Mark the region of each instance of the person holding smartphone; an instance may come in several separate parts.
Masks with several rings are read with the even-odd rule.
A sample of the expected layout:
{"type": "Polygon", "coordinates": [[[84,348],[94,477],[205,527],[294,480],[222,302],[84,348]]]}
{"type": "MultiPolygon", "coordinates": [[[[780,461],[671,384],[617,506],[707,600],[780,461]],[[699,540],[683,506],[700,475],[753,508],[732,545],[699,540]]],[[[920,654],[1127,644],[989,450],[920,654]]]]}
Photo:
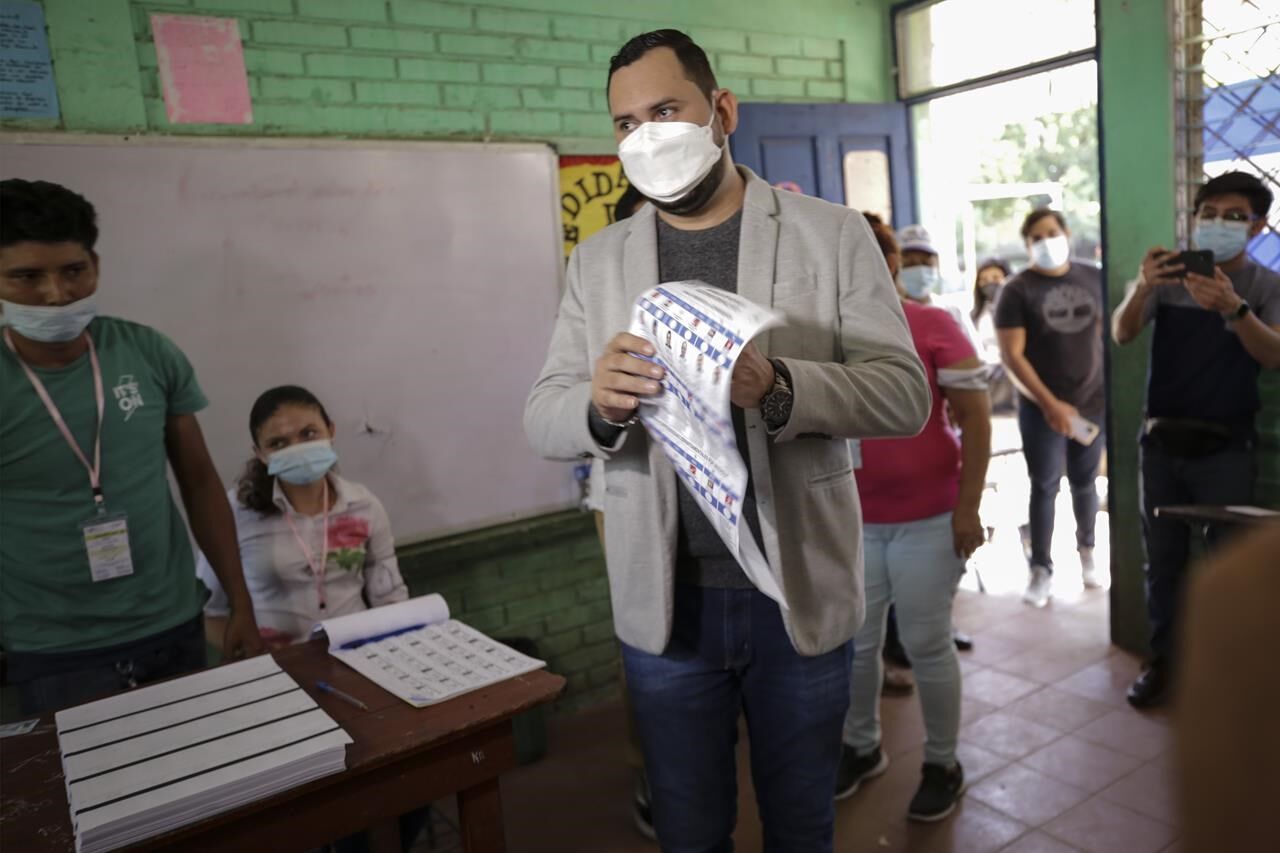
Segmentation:
{"type": "MultiPolygon", "coordinates": [[[[1113,339],[1121,346],[1133,342],[1148,323],[1153,324],[1144,421],[1140,438],[1144,543],[1146,550],[1146,594],[1151,631],[1152,662],[1128,691],[1128,701],[1138,709],[1161,705],[1170,693],[1179,605],[1188,563],[1190,530],[1183,522],[1155,517],[1156,507],[1175,504],[1241,505],[1251,503],[1254,474],[1255,416],[1261,406],[1257,383],[1261,368],[1280,369],[1280,275],[1251,261],[1246,251],[1249,241],[1262,232],[1274,196],[1255,175],[1230,171],[1207,182],[1196,193],[1192,241],[1197,251],[1212,253],[1215,266],[1211,276],[1190,271],[1195,256],[1178,255],[1159,246],[1150,249],[1112,320],[1113,339]]],[[[1205,529],[1209,546],[1216,545],[1226,531],[1213,524],[1205,529]]]]}
{"type": "Polygon", "coordinates": [[[1099,585],[1094,567],[1095,521],[1099,503],[1095,483],[1105,442],[1099,436],[1105,415],[1105,380],[1102,329],[1104,309],[1101,273],[1095,265],[1071,261],[1070,232],[1061,213],[1044,207],[1028,214],[1021,229],[1032,264],[1006,283],[997,302],[995,321],[1001,358],[1019,394],[1018,417],[1023,450],[1031,483],[1030,508],[1030,578],[1023,600],[1032,607],[1045,607],[1052,595],[1051,543],[1055,518],[1055,505],[1065,464],[1076,523],[1076,539],[1084,586],[1091,589],[1099,585]]]}

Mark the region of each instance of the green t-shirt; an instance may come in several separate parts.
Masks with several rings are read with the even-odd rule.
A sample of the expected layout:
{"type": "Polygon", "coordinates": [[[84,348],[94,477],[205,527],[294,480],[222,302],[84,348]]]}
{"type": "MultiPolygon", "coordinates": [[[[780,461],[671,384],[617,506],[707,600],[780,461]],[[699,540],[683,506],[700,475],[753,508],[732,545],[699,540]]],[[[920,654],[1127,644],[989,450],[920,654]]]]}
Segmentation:
{"type": "MultiPolygon", "coordinates": [[[[134,574],[95,583],[92,579],[80,524],[96,516],[88,473],[54,423],[12,352],[0,342],[0,642],[8,650],[32,652],[79,651],[126,643],[173,628],[198,614],[203,598],[185,525],[173,502],[168,481],[165,430],[167,417],[194,413],[208,405],[187,358],[166,336],[144,325],[101,316],[88,326],[101,364],[105,399],[101,444],[101,481],[108,512],[126,512],[134,574]]],[[[86,457],[92,462],[96,419],[93,373],[88,353],[66,368],[36,370],[86,457]]]]}

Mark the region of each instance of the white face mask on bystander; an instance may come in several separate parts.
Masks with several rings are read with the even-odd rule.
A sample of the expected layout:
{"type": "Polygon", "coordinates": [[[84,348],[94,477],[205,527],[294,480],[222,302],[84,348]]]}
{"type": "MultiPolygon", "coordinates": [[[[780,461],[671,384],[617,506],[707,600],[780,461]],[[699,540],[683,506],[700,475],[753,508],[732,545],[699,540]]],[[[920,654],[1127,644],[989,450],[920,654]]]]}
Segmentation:
{"type": "Polygon", "coordinates": [[[1065,234],[1041,239],[1031,244],[1030,249],[1031,260],[1036,269],[1049,270],[1059,268],[1070,260],[1070,243],[1065,234]]]}

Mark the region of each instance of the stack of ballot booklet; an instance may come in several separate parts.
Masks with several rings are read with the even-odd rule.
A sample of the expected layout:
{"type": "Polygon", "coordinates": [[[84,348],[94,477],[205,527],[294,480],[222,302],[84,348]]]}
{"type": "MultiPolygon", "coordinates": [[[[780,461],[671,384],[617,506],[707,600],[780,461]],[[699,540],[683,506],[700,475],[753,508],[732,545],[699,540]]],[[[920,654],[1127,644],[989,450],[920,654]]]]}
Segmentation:
{"type": "Polygon", "coordinates": [[[344,770],[346,745],[353,741],[270,656],[261,656],[58,712],[56,723],[77,852],[110,851],[344,770]]]}
{"type": "Polygon", "coordinates": [[[525,655],[456,620],[450,620],[447,602],[440,596],[433,594],[324,621],[318,626],[328,635],[330,653],[392,694],[417,707],[431,705],[546,666],[545,662],[525,655]]]}

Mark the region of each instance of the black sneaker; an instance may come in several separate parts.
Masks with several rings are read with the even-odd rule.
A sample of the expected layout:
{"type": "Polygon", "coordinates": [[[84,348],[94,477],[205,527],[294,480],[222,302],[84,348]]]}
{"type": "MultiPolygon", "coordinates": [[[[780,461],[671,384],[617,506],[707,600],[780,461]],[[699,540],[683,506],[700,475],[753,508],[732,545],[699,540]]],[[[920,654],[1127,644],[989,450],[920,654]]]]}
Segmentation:
{"type": "Polygon", "coordinates": [[[657,837],[653,824],[649,787],[646,776],[643,771],[637,771],[636,776],[632,811],[634,824],[639,832],[650,840],[656,841],[657,837]]]}
{"type": "Polygon", "coordinates": [[[1126,694],[1127,701],[1135,708],[1144,710],[1159,707],[1168,701],[1171,690],[1171,682],[1167,665],[1157,663],[1150,666],[1133,682],[1126,694]]]}
{"type": "Polygon", "coordinates": [[[958,761],[953,767],[949,768],[933,764],[923,765],[922,782],[911,802],[908,811],[908,819],[926,822],[939,821],[951,814],[965,789],[964,772],[958,761]]]}
{"type": "Polygon", "coordinates": [[[851,796],[857,791],[862,782],[882,775],[889,766],[888,756],[878,747],[863,756],[847,745],[842,744],[836,782],[835,799],[841,800],[851,796]]]}

